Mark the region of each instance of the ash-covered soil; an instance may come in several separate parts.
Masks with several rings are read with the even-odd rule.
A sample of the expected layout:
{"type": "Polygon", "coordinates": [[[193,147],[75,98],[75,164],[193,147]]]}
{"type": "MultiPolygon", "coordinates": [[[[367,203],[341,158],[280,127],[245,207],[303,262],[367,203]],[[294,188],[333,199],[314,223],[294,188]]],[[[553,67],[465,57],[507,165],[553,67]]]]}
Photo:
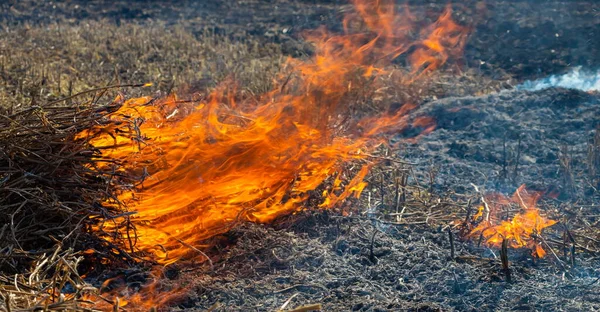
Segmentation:
{"type": "Polygon", "coordinates": [[[459,192],[463,192],[470,188],[469,184],[473,183],[491,190],[509,193],[523,183],[531,189],[546,191],[562,199],[595,195],[598,185],[589,184],[588,156],[590,146],[600,122],[600,94],[567,89],[553,88],[534,92],[526,91],[506,91],[479,97],[448,98],[424,104],[418,113],[435,118],[437,129],[414,144],[408,145],[400,156],[417,163],[424,173],[433,165],[436,169],[436,185],[442,189],[452,188],[459,192]]]}
{"type": "Polygon", "coordinates": [[[180,305],[178,310],[203,311],[211,307],[218,307],[213,311],[276,311],[289,301],[287,309],[318,303],[322,304],[323,311],[516,311],[591,311],[600,309],[600,273],[598,269],[600,257],[577,257],[576,268],[565,272],[559,264],[550,257],[534,261],[527,250],[510,250],[512,282],[507,282],[496,250],[477,248],[473,242],[455,240],[455,259],[451,258],[449,234],[441,225],[389,225],[359,218],[355,219],[328,213],[297,217],[292,227],[283,229],[253,225],[244,226],[228,233],[224,239],[236,243],[220,251],[220,259],[214,263],[214,271],[184,273],[180,280],[192,281],[191,297],[180,305]]]}

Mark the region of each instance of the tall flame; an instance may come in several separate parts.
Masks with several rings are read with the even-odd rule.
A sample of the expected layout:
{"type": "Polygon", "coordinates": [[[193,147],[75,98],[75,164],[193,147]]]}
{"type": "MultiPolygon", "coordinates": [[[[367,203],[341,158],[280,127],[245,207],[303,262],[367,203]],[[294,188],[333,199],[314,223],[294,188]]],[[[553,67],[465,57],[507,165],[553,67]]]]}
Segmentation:
{"type": "Polygon", "coordinates": [[[545,256],[546,252],[542,246],[541,236],[542,230],[555,224],[556,221],[548,219],[540,214],[539,209],[537,209],[536,204],[540,196],[539,193],[534,193],[526,192],[525,185],[521,185],[510,199],[498,194],[490,195],[485,204],[488,207],[481,206],[478,213],[474,216],[474,220],[481,219],[481,223],[471,231],[471,236],[481,236],[486,239],[488,244],[498,247],[501,246],[504,239],[508,240],[510,246],[514,248],[525,247],[532,249],[534,254],[540,258],[545,256]],[[511,204],[516,204],[523,210],[513,215],[511,220],[501,220],[502,213],[501,207],[510,207],[511,204]]]}
{"type": "Polygon", "coordinates": [[[308,40],[316,44],[315,56],[310,60],[289,59],[285,67],[293,70],[285,73],[272,91],[253,100],[238,100],[232,87],[218,87],[203,101],[185,103],[174,96],[156,100],[146,97],[127,100],[117,99],[123,106],[109,117],[110,121],[80,133],[79,138],[86,138],[102,152],[102,158],[116,160],[122,165],[116,169],[122,175],[139,177],[143,182],[129,187],[119,195],[118,202],[135,211],[131,217],[100,224],[96,230],[107,234],[107,238],[116,241],[130,241],[130,247],[163,264],[173,263],[179,259],[196,255],[198,242],[227,230],[239,220],[269,222],[278,216],[303,209],[319,188],[320,208],[329,208],[349,197],[359,197],[366,184],[364,180],[371,165],[367,160],[371,151],[384,142],[381,133],[397,132],[411,125],[432,130],[430,119],[412,118],[407,114],[415,105],[405,105],[392,115],[358,118],[352,114],[352,95],[362,89],[376,90],[384,77],[399,77],[391,61],[404,54],[412,70],[397,79],[397,84],[408,84],[418,76],[439,67],[462,50],[469,30],[452,22],[450,6],[435,23],[416,33],[414,19],[407,10],[400,16],[391,1],[354,1],[356,12],[344,20],[344,34],[336,35],[321,29],[308,34],[308,40]],[[125,224],[130,220],[135,226],[135,232],[125,224]],[[344,170],[349,164],[354,164],[356,170],[344,170]]]}

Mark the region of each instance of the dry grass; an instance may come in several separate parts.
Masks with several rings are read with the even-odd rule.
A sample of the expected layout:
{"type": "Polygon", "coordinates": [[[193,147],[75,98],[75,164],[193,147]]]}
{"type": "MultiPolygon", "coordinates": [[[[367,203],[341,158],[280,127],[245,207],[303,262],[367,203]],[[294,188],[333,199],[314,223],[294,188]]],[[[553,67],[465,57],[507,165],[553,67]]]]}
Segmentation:
{"type": "Polygon", "coordinates": [[[85,106],[59,107],[49,107],[33,106],[11,115],[0,114],[0,225],[0,271],[19,273],[25,269],[28,262],[57,243],[70,247],[76,245],[81,248],[91,238],[86,236],[86,228],[90,223],[88,216],[101,216],[109,219],[112,212],[98,204],[114,196],[109,187],[112,173],[95,170],[94,156],[98,152],[83,140],[75,140],[75,135],[108,112],[92,104],[85,106]]]}
{"type": "MultiPolygon", "coordinates": [[[[88,21],[75,24],[67,20],[48,25],[10,27],[0,25],[0,107],[15,112],[22,107],[44,103],[92,88],[115,84],[153,83],[153,88],[129,92],[128,97],[168,93],[173,90],[186,94],[205,91],[231,77],[250,96],[262,94],[269,91],[286,58],[278,44],[265,42],[249,36],[242,41],[230,39],[228,35],[216,34],[208,28],[192,33],[185,24],[169,26],[162,22],[122,23],[118,26],[108,21],[88,21]]],[[[449,96],[458,96],[487,93],[508,87],[501,82],[479,74],[477,70],[453,68],[449,71],[437,73],[435,77],[429,77],[409,89],[396,85],[397,100],[420,98],[427,100],[449,96]]]]}
{"type": "Polygon", "coordinates": [[[72,249],[62,250],[58,245],[52,253],[40,255],[37,259],[34,266],[29,271],[22,275],[16,275],[11,279],[0,275],[0,311],[77,311],[85,312],[100,311],[93,308],[94,304],[86,299],[86,295],[97,293],[97,289],[86,283],[77,271],[78,264],[83,260],[82,256],[75,254],[72,249]],[[72,293],[66,296],[60,291],[68,285],[72,289],[72,293]]]}
{"type": "MultiPolygon", "coordinates": [[[[223,35],[217,35],[206,29],[195,35],[178,26],[169,27],[159,22],[150,22],[146,24],[124,23],[119,26],[108,22],[89,21],[81,24],[71,24],[64,22],[43,26],[4,27],[0,32],[0,106],[14,110],[27,105],[47,102],[95,87],[121,83],[154,83],[152,91],[168,92],[174,88],[185,87],[186,91],[201,91],[214,86],[228,77],[232,77],[252,93],[262,93],[270,88],[271,80],[278,71],[284,58],[278,46],[273,44],[266,45],[250,39],[246,42],[234,41],[223,35]]],[[[150,92],[144,89],[144,96],[150,92]]],[[[142,95],[134,92],[131,96],[142,95]]]]}

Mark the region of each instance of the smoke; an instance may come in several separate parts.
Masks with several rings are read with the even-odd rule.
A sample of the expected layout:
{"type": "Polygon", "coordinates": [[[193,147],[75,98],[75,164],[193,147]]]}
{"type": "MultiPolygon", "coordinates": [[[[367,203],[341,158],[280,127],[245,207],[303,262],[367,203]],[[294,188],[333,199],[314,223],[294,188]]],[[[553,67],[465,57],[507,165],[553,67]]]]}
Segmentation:
{"type": "Polygon", "coordinates": [[[594,72],[582,70],[581,67],[576,67],[570,72],[559,76],[553,75],[549,77],[532,81],[530,80],[524,82],[516,87],[519,90],[525,90],[534,91],[554,87],[558,87],[582,90],[586,92],[593,91],[600,91],[600,70],[594,72]]]}

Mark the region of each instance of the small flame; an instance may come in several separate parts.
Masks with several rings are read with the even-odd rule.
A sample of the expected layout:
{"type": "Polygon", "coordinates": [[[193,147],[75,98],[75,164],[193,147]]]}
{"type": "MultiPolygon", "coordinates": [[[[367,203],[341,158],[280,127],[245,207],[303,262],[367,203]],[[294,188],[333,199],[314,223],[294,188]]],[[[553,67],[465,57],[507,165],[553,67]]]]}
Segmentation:
{"type": "Polygon", "coordinates": [[[548,219],[540,214],[540,210],[535,207],[540,195],[539,193],[530,193],[525,190],[525,185],[521,185],[517,190],[512,198],[507,198],[500,194],[494,194],[486,197],[486,204],[479,207],[478,212],[473,219],[482,221],[470,233],[470,237],[477,237],[481,235],[487,242],[490,246],[500,247],[505,239],[509,241],[509,246],[515,248],[526,247],[532,249],[533,253],[540,258],[544,257],[546,253],[541,244],[541,234],[544,229],[557,223],[556,221],[548,219]],[[516,204],[520,207],[522,211],[517,213],[509,220],[501,220],[502,208],[510,208],[512,204],[516,204]],[[486,205],[490,208],[486,214],[486,205]]]}

